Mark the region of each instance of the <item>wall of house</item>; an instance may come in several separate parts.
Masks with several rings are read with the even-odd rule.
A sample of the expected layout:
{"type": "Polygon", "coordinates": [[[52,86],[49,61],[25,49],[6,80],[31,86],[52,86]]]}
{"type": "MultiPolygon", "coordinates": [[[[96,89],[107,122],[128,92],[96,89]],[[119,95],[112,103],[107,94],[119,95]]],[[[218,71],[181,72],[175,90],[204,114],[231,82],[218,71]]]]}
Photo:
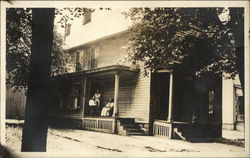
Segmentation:
{"type": "MultiPolygon", "coordinates": [[[[69,65],[76,67],[77,53],[81,52],[80,53],[79,56],[80,62],[82,66],[82,70],[90,69],[90,65],[89,68],[87,65],[91,64],[90,63],[88,58],[96,58],[94,59],[96,63],[94,64],[96,65],[94,68],[120,64],[118,65],[128,65],[128,63],[124,64],[123,60],[124,61],[128,54],[127,49],[127,43],[128,35],[127,33],[123,33],[119,35],[116,35],[112,37],[97,41],[91,44],[86,45],[81,47],[76,50],[69,51],[70,56],[69,61],[69,65]],[[87,53],[91,52],[94,53],[93,55],[87,53]],[[98,50],[97,53],[93,51],[97,50],[98,50]]],[[[77,71],[75,68],[71,68],[71,72],[77,71]]]]}
{"type": "Polygon", "coordinates": [[[234,87],[237,83],[238,86],[240,83],[238,77],[238,75],[235,80],[229,79],[223,79],[222,84],[222,127],[222,137],[229,139],[244,139],[244,124],[237,124],[236,119],[235,94],[236,96],[235,92],[234,87]]]}
{"type": "Polygon", "coordinates": [[[222,106],[222,110],[223,112],[222,117],[223,125],[223,129],[233,130],[234,128],[234,93],[233,84],[234,84],[233,80],[229,80],[223,79],[223,83],[222,87],[223,87],[222,106]]]}
{"type": "MultiPolygon", "coordinates": [[[[135,118],[135,122],[148,123],[149,121],[149,114],[150,82],[150,78],[139,74],[138,76],[132,78],[128,78],[121,76],[120,79],[118,106],[118,116],[122,118],[135,118]]],[[[112,97],[113,99],[114,95],[114,83],[107,83],[103,88],[103,96],[104,104],[106,103],[108,98],[112,97]]]]}
{"type": "Polygon", "coordinates": [[[99,67],[109,66],[110,65],[121,64],[123,60],[127,57],[128,52],[127,51],[127,34],[121,34],[121,35],[105,40],[102,41],[98,43],[99,49],[98,66],[99,67]]]}
{"type": "MultiPolygon", "coordinates": [[[[145,123],[149,123],[149,110],[150,88],[150,78],[139,74],[135,77],[129,78],[126,76],[121,76],[120,79],[119,95],[118,106],[118,116],[125,118],[135,118],[135,121],[145,123]]],[[[98,57],[96,58],[97,62],[97,67],[102,67],[114,65],[125,65],[129,66],[131,64],[123,62],[128,55],[127,44],[128,35],[125,31],[125,33],[118,34],[114,36],[94,42],[94,43],[83,46],[77,50],[70,52],[72,57],[70,62],[75,63],[72,59],[76,59],[76,52],[86,52],[93,48],[98,47],[98,57]]],[[[106,83],[102,85],[102,107],[106,104],[109,97],[114,98],[114,80],[110,81],[105,81],[106,83]]],[[[83,60],[86,62],[86,59],[83,60]]]]}

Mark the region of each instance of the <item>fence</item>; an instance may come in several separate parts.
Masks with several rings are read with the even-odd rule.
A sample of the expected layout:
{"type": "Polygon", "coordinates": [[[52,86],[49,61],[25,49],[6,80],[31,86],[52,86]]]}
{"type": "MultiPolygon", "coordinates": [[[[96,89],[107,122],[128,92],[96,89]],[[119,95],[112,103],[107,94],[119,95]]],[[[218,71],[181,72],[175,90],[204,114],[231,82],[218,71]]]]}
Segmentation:
{"type": "Polygon", "coordinates": [[[22,89],[18,91],[13,91],[15,90],[11,88],[7,88],[6,91],[6,118],[9,119],[24,119],[25,111],[26,98],[25,91],[26,90],[22,89]]]}

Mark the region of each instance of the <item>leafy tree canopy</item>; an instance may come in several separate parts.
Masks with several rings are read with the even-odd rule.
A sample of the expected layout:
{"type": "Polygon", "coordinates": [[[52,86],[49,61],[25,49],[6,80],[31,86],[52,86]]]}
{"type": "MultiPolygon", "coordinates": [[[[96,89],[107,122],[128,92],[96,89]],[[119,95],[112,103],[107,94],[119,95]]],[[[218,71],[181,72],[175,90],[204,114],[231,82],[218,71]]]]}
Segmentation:
{"type": "MultiPolygon", "coordinates": [[[[137,65],[144,64],[144,70],[145,74],[151,71],[153,72],[163,68],[169,68],[177,65],[181,65],[193,70],[196,74],[198,76],[211,72],[217,75],[223,75],[223,71],[230,75],[229,78],[233,78],[238,72],[236,61],[237,56],[235,53],[236,46],[235,42],[236,38],[235,33],[232,29],[236,27],[235,22],[230,21],[230,15],[227,13],[224,21],[220,16],[227,10],[224,8],[133,8],[124,14],[134,22],[130,30],[129,45],[130,54],[128,59],[137,65]]],[[[243,9],[237,11],[237,15],[243,17],[243,9]]],[[[231,7],[230,10],[235,11],[231,7]]]]}
{"type": "MultiPolygon", "coordinates": [[[[6,67],[7,71],[7,85],[11,87],[15,87],[16,89],[23,88],[27,88],[28,75],[29,71],[29,67],[31,51],[32,25],[32,8],[7,8],[6,15],[6,59],[7,63],[6,67]]],[[[67,62],[68,54],[63,50],[64,42],[63,37],[55,28],[54,33],[54,38],[51,57],[51,76],[54,76],[58,74],[62,74],[68,72],[67,62]]],[[[55,11],[55,16],[59,19],[55,25],[57,25],[63,28],[69,23],[75,19],[83,16],[84,14],[95,11],[94,9],[84,8],[56,8],[55,11]]],[[[100,8],[100,10],[110,10],[110,8],[100,8]]]]}
{"type": "MultiPolygon", "coordinates": [[[[23,88],[27,89],[27,85],[29,69],[30,58],[31,52],[31,44],[32,30],[31,26],[32,22],[32,9],[30,8],[24,9],[26,8],[7,8],[6,15],[6,53],[7,85],[11,87],[15,87],[16,89],[23,88]]],[[[64,43],[62,34],[57,33],[56,28],[54,31],[54,38],[51,57],[51,75],[53,76],[59,74],[65,73],[68,71],[66,62],[68,57],[67,53],[63,49],[64,43]]],[[[62,9],[56,9],[56,15],[61,16],[58,23],[62,25],[60,26],[64,28],[68,21],[73,20],[74,17],[79,17],[87,11],[94,11],[83,8],[64,8],[62,9]]]]}

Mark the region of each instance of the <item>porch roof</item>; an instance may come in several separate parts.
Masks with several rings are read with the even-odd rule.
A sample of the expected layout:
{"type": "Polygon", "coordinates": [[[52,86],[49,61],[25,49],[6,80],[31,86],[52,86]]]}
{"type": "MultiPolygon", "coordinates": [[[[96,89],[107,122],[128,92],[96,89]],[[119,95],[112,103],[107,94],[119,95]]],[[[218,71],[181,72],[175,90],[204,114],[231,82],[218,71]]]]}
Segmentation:
{"type": "Polygon", "coordinates": [[[59,75],[55,77],[61,77],[69,79],[78,79],[87,77],[90,78],[94,78],[107,79],[113,77],[113,76],[115,73],[119,73],[120,76],[131,76],[136,74],[140,71],[137,69],[132,69],[131,67],[120,65],[110,65],[112,66],[108,66],[96,68],[88,70],[84,70],[70,73],[59,75]]]}

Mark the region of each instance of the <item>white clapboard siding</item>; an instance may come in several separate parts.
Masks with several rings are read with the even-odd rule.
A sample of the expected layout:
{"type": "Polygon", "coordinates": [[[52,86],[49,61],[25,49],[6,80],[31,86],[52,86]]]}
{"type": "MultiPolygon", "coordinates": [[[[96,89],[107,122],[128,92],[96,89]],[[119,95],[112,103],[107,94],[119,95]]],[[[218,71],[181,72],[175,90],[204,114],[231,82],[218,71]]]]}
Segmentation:
{"type": "MultiPolygon", "coordinates": [[[[95,57],[97,61],[96,65],[97,67],[101,67],[119,64],[126,58],[128,54],[127,45],[127,41],[128,35],[125,33],[122,34],[108,39],[101,40],[103,41],[96,42],[88,46],[85,46],[76,51],[72,52],[71,53],[71,58],[70,62],[75,65],[75,61],[72,61],[76,59],[75,54],[80,51],[85,53],[84,58],[89,57],[88,54],[89,50],[93,48],[97,48],[98,50],[98,54],[96,54],[96,57],[95,57]]],[[[86,69],[86,65],[89,64],[89,61],[85,59],[83,59],[83,69],[86,69]]],[[[87,69],[91,68],[90,65],[87,69]]]]}
{"type": "MultiPolygon", "coordinates": [[[[118,109],[119,117],[130,118],[135,118],[137,122],[138,121],[148,123],[149,117],[149,108],[150,88],[149,90],[150,83],[150,79],[147,77],[143,77],[142,75],[138,75],[140,76],[135,78],[137,79],[126,80],[128,81],[122,81],[122,79],[120,83],[119,92],[118,109]]],[[[103,90],[103,98],[105,103],[107,102],[106,100],[111,97],[113,98],[114,96],[114,86],[112,85],[106,85],[103,90]]]]}
{"type": "MultiPolygon", "coordinates": [[[[127,79],[127,76],[121,76],[120,79],[119,95],[118,102],[118,117],[124,117],[134,118],[138,121],[148,123],[149,119],[149,109],[150,87],[150,77],[143,77],[141,74],[136,77],[127,79]]],[[[81,48],[85,53],[91,47],[98,47],[98,53],[97,62],[98,62],[97,66],[102,67],[120,64],[125,64],[121,62],[128,56],[128,52],[127,48],[128,44],[128,33],[124,33],[119,35],[114,36],[108,39],[104,39],[91,44],[92,45],[85,46],[81,48]]],[[[106,104],[109,97],[114,98],[114,83],[110,82],[109,84],[105,84],[102,90],[102,107],[106,104]]],[[[128,64],[130,63],[125,63],[128,64]]]]}

